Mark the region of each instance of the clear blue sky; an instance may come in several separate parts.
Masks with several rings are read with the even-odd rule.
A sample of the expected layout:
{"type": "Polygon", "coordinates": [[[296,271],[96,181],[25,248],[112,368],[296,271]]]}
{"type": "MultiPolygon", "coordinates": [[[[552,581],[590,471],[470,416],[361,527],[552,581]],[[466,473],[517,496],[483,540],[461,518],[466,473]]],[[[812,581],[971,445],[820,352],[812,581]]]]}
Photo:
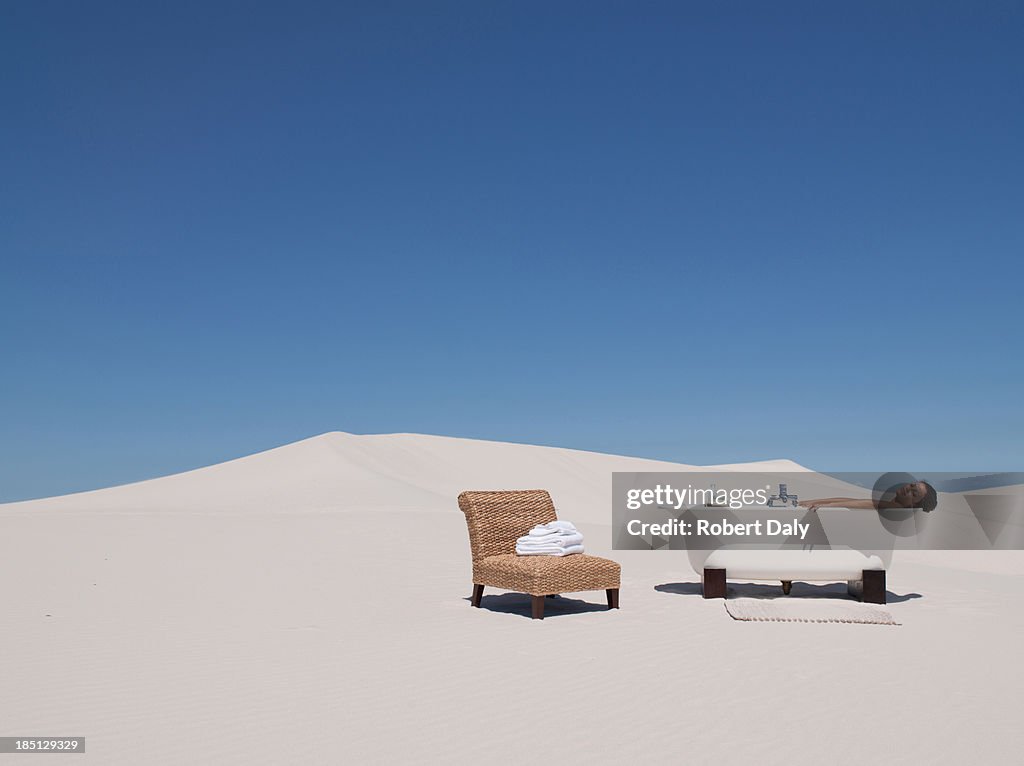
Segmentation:
{"type": "Polygon", "coordinates": [[[1014,2],[374,3],[5,3],[0,24],[0,259],[0,501],[123,483],[213,463],[331,430],[430,433],[554,445],[701,463],[785,457],[828,470],[1021,470],[1024,253],[1024,7],[1014,2]]]}

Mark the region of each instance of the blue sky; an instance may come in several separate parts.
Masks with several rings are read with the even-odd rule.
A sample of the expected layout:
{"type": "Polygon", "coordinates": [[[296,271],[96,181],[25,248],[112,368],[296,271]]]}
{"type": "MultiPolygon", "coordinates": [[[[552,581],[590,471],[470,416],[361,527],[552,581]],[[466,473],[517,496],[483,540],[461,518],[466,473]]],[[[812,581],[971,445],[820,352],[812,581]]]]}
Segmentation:
{"type": "Polygon", "coordinates": [[[128,482],[221,461],[327,431],[429,433],[545,444],[701,463],[787,457],[823,470],[1021,470],[1024,247],[1024,52],[1024,7],[1010,3],[180,3],[158,8],[136,3],[8,3],[0,29],[0,94],[3,98],[0,275],[0,500],[22,499],[128,482]]]}

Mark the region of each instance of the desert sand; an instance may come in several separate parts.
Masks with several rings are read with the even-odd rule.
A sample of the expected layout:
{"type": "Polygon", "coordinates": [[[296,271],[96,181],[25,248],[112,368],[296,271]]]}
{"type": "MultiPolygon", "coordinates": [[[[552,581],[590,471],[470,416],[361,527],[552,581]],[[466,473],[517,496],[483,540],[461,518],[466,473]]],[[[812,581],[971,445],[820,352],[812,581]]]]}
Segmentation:
{"type": "MultiPolygon", "coordinates": [[[[1024,627],[1024,552],[896,552],[888,578],[889,609],[900,626],[736,622],[718,601],[704,601],[684,551],[611,551],[608,499],[612,471],[684,471],[688,466],[562,449],[406,434],[361,436],[331,433],[228,463],[122,487],[0,506],[0,586],[4,608],[0,679],[0,736],[86,736],[87,752],[71,761],[110,764],[540,763],[684,762],[781,764],[1016,763],[1024,746],[1020,716],[1024,669],[1019,647],[1024,627]],[[588,552],[622,562],[621,610],[606,611],[603,592],[549,599],[545,621],[529,620],[529,597],[488,589],[481,609],[470,608],[470,555],[465,523],[455,498],[462,489],[548,488],[561,515],[585,532],[588,552]]],[[[846,587],[794,584],[793,595],[841,596],[846,587]]],[[[41,764],[66,756],[34,754],[2,761],[41,764]]],[[[755,464],[759,470],[799,470],[789,460],[755,464]]]]}

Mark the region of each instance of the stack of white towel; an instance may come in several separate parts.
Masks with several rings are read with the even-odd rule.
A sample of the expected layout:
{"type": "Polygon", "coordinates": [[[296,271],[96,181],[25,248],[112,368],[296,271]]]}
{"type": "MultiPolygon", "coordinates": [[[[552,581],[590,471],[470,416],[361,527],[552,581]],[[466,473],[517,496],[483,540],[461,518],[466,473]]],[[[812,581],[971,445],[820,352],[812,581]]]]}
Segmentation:
{"type": "Polygon", "coordinates": [[[583,553],[583,536],[569,521],[555,521],[535,526],[528,534],[518,538],[516,545],[516,554],[521,555],[538,555],[561,556],[583,553]]]}

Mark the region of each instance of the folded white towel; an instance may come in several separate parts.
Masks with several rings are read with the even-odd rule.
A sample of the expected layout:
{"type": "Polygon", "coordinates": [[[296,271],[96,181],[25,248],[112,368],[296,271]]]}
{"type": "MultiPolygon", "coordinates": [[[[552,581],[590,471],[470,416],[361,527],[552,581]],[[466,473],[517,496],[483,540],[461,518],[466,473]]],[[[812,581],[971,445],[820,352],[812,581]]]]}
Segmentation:
{"type": "Polygon", "coordinates": [[[541,540],[552,539],[581,533],[577,530],[567,530],[552,531],[542,534],[533,534],[532,531],[521,537],[535,540],[541,540]]]}
{"type": "Polygon", "coordinates": [[[544,536],[549,534],[574,533],[578,531],[572,523],[568,521],[558,520],[535,526],[528,534],[532,536],[544,536]]]}
{"type": "Polygon", "coordinates": [[[558,556],[564,556],[583,553],[585,548],[581,545],[574,545],[566,548],[555,546],[520,548],[518,545],[516,551],[518,555],[528,556],[535,555],[558,556]]]}
{"type": "Polygon", "coordinates": [[[517,543],[517,547],[526,547],[549,546],[554,545],[560,547],[567,547],[583,543],[583,535],[577,532],[573,534],[544,536],[545,537],[536,537],[528,535],[518,538],[517,543]]]}

